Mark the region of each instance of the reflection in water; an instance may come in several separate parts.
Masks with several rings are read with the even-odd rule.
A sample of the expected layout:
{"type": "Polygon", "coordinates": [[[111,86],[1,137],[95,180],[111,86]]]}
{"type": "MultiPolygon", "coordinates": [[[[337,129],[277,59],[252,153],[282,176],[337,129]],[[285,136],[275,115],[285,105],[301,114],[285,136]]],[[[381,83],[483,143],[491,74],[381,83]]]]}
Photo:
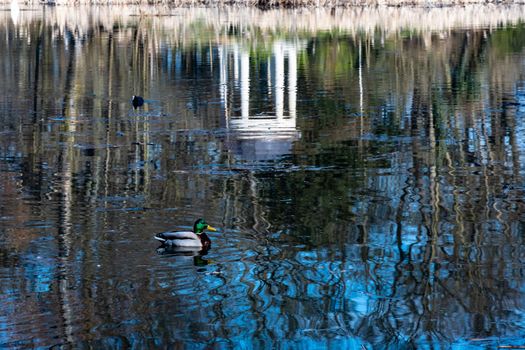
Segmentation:
{"type": "Polygon", "coordinates": [[[14,24],[17,25],[20,14],[20,7],[17,0],[12,0],[10,6],[11,18],[14,24]]]}
{"type": "Polygon", "coordinates": [[[196,250],[198,249],[190,249],[187,247],[176,247],[163,245],[158,247],[156,251],[160,255],[182,257],[192,257],[194,266],[205,266],[209,264],[211,260],[202,258],[208,253],[208,249],[196,250]]]}
{"type": "Polygon", "coordinates": [[[184,16],[130,16],[130,8],[108,17],[106,7],[71,10],[52,6],[21,12],[16,22],[9,11],[0,12],[0,197],[0,286],[1,292],[0,345],[7,348],[63,346],[77,348],[239,347],[256,348],[366,348],[489,347],[523,345],[523,183],[525,88],[523,7],[510,6],[490,16],[468,17],[467,27],[454,25],[452,11],[464,14],[488,8],[418,9],[398,22],[377,26],[379,18],[397,18],[408,9],[375,9],[347,10],[360,21],[345,21],[322,11],[272,12],[259,18],[255,12],[190,9],[179,10],[184,16]],[[223,234],[212,237],[213,247],[208,253],[168,251],[152,240],[153,233],[187,226],[200,215],[220,224],[223,234]],[[132,94],[144,96],[148,102],[136,110],[129,104],[132,94]],[[316,25],[315,18],[333,18],[316,25]]]}
{"type": "Polygon", "coordinates": [[[296,127],[297,63],[297,51],[300,46],[296,43],[277,40],[272,45],[268,59],[257,65],[255,69],[268,74],[264,77],[267,86],[265,90],[268,95],[267,108],[273,105],[274,110],[270,113],[266,110],[254,115],[250,115],[250,91],[258,84],[258,88],[262,88],[259,80],[250,81],[250,59],[248,49],[241,49],[237,44],[232,47],[222,46],[218,47],[220,64],[221,103],[224,111],[226,128],[234,132],[237,141],[234,149],[239,150],[242,158],[246,160],[271,160],[291,152],[293,142],[301,136],[296,127]],[[231,102],[228,87],[229,78],[228,73],[228,66],[230,55],[233,60],[233,77],[234,87],[238,85],[240,92],[240,116],[231,116],[235,109],[235,99],[231,102]],[[287,116],[284,112],[286,90],[288,97],[287,116]],[[287,73],[285,76],[285,58],[287,58],[287,73]]]}

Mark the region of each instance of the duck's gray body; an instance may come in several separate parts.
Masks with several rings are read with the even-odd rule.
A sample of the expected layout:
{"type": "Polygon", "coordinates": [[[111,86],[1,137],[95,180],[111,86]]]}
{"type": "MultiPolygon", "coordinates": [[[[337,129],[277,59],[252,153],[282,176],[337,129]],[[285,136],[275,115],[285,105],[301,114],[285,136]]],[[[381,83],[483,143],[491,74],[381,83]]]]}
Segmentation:
{"type": "Polygon", "coordinates": [[[184,247],[203,247],[203,243],[200,236],[190,231],[170,231],[157,234],[154,238],[160,241],[164,244],[169,246],[184,247]]]}

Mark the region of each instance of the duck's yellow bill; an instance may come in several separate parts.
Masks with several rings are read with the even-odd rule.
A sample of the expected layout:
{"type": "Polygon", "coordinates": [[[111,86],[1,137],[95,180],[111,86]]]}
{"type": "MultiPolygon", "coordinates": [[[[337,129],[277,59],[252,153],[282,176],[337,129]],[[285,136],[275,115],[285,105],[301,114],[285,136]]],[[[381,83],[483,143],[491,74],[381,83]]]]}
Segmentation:
{"type": "Polygon", "coordinates": [[[215,228],[209,225],[207,226],[207,230],[215,232],[217,231],[215,228]]]}

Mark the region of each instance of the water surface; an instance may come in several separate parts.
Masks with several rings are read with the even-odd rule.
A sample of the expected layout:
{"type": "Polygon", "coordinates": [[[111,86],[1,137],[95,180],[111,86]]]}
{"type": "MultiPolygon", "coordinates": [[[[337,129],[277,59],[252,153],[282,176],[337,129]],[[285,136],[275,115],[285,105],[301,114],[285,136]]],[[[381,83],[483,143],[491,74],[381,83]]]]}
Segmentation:
{"type": "Polygon", "coordinates": [[[395,9],[391,8],[280,11],[179,9],[160,16],[156,9],[94,7],[82,8],[42,7],[0,11],[0,348],[268,348],[303,349],[462,348],[477,349],[525,345],[524,217],[525,133],[525,7],[474,6],[462,8],[395,9]],[[210,235],[214,246],[204,255],[165,250],[152,238],[155,233],[171,229],[188,229],[199,216],[221,231],[210,235]],[[135,110],[129,101],[135,93],[147,99],[145,105],[135,110]]]}

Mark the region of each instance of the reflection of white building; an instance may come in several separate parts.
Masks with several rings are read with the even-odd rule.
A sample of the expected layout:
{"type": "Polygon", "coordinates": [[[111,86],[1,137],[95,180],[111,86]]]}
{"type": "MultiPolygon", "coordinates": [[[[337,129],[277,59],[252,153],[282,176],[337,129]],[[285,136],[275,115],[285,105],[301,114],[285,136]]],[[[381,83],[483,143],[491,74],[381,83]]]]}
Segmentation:
{"type": "Polygon", "coordinates": [[[239,150],[244,157],[257,160],[274,158],[280,155],[290,153],[292,142],[300,138],[300,133],[296,127],[297,75],[297,52],[302,46],[295,42],[277,41],[273,43],[271,55],[267,63],[267,94],[273,101],[274,110],[250,115],[250,62],[249,51],[241,48],[237,45],[219,47],[221,90],[221,99],[223,107],[226,127],[235,134],[240,143],[239,150]],[[232,110],[239,109],[229,99],[229,85],[239,89],[240,95],[240,115],[232,115],[232,110]],[[233,69],[228,70],[229,57],[233,58],[233,69]],[[229,76],[228,72],[232,72],[233,77],[229,76]],[[228,85],[232,79],[234,84],[228,85]]]}
{"type": "Polygon", "coordinates": [[[14,25],[16,26],[18,23],[18,22],[20,15],[20,7],[18,1],[19,0],[12,0],[10,6],[10,11],[12,20],[14,25]]]}

